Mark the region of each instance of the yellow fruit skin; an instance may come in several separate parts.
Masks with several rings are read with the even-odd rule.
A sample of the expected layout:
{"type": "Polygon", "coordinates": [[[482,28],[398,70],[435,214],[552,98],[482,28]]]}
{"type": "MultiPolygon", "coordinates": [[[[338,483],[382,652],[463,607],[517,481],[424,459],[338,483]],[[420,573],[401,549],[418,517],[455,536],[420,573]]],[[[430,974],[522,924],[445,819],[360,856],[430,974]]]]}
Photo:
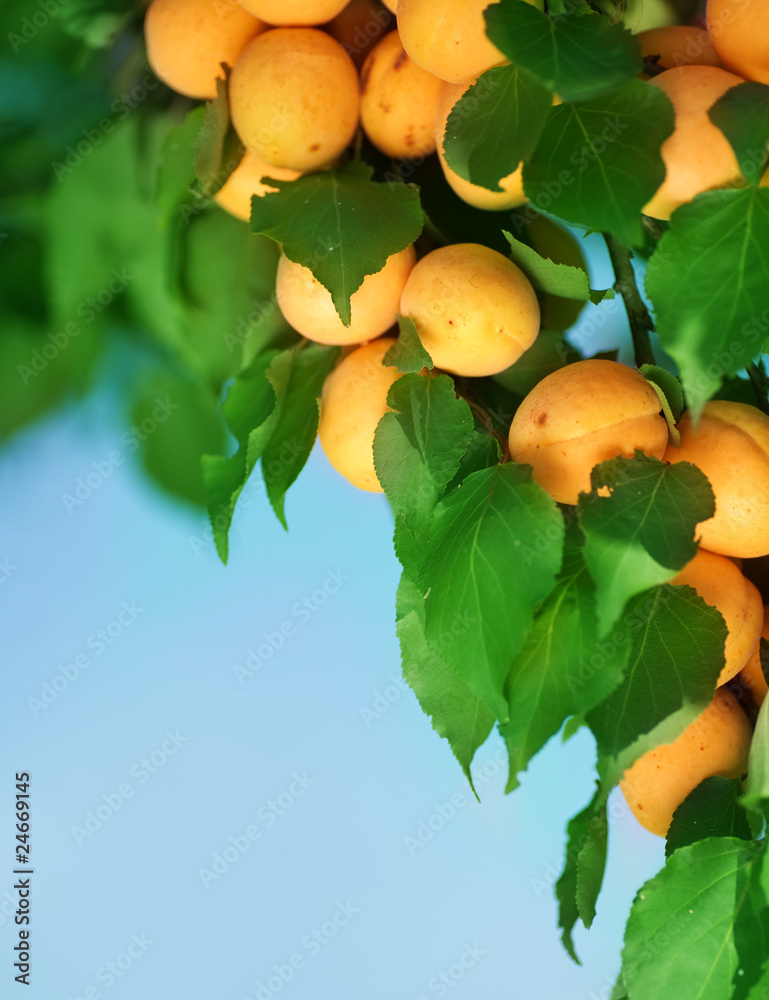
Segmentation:
{"type": "Polygon", "coordinates": [[[412,245],[390,257],[381,271],[365,277],[361,286],[351,297],[351,327],[344,327],[334,307],[329,291],[314,278],[310,269],[291,261],[282,254],[279,262],[276,283],[277,301],[286,320],[302,335],[316,342],[331,345],[359,344],[377,337],[395,324],[402,290],[417,258],[412,245]]]}
{"type": "Polygon", "coordinates": [[[540,316],[536,295],[526,276],[514,263],[496,251],[480,244],[453,244],[434,250],[417,263],[406,282],[401,299],[400,312],[413,320],[423,344],[437,367],[457,375],[480,376],[495,374],[510,366],[534,341],[539,330],[540,316]]]}
{"type": "Polygon", "coordinates": [[[335,40],[339,42],[351,58],[359,71],[373,47],[382,36],[394,28],[395,20],[391,13],[383,8],[374,0],[350,0],[346,7],[330,22],[323,27],[335,40]]]}
{"type": "Polygon", "coordinates": [[[752,731],[747,717],[737,702],[728,692],[721,690],[702,714],[695,719],[673,743],[662,745],[644,755],[625,773],[620,785],[627,803],[639,823],[651,832],[664,837],[670,825],[674,812],[687,796],[707,777],[718,775],[733,778],[738,777],[746,771],[752,731]]]}
{"type": "Polygon", "coordinates": [[[660,413],[660,402],[653,388],[638,372],[614,361],[594,359],[572,363],[545,377],[525,398],[514,416],[509,435],[510,454],[514,461],[532,466],[534,480],[558,502],[575,504],[581,492],[589,492],[591,488],[591,471],[597,463],[620,456],[631,458],[637,448],[656,458],[662,458],[668,441],[667,423],[660,413]]]}
{"type": "Polygon", "coordinates": [[[439,94],[435,118],[435,141],[438,154],[445,178],[453,190],[462,200],[479,209],[490,211],[506,210],[524,204],[526,199],[523,189],[522,173],[523,163],[512,173],[499,181],[499,185],[503,190],[499,192],[492,191],[464,179],[448,166],[445,156],[443,145],[448,117],[453,107],[461,97],[476,81],[472,80],[464,84],[444,84],[439,94]]]}
{"type": "Polygon", "coordinates": [[[217,97],[216,78],[223,76],[222,61],[232,67],[247,43],[267,27],[236,3],[227,4],[212,0],[152,0],[146,14],[144,26],[148,61],[154,73],[172,89],[186,96],[198,99],[211,99],[217,97]]]}
{"type": "Polygon", "coordinates": [[[706,18],[708,30],[713,40],[713,44],[724,66],[746,79],[769,84],[769,47],[767,43],[769,36],[769,0],[708,0],[706,18]]]}
{"type": "Polygon", "coordinates": [[[655,194],[643,209],[643,213],[656,219],[667,220],[675,209],[706,190],[734,186],[743,186],[744,182],[735,153],[725,136],[709,119],[708,110],[727,90],[744,82],[742,78],[717,67],[699,65],[682,66],[674,72],[665,72],[653,78],[648,85],[661,88],[672,101],[675,112],[675,130],[661,147],[661,153],[667,172],[665,179],[655,194]]]}
{"type": "MultiPolygon", "coordinates": [[[[751,693],[758,707],[762,704],[769,690],[760,664],[760,640],[741,671],[740,677],[744,685],[751,693]]],[[[764,607],[764,621],[761,633],[761,637],[769,641],[769,608],[764,607]]]]}
{"type": "Polygon", "coordinates": [[[398,0],[398,28],[405,49],[415,63],[443,80],[453,83],[467,83],[473,81],[489,68],[506,63],[506,58],[488,39],[485,32],[484,10],[489,0],[398,0]]]}
{"type": "Polygon", "coordinates": [[[394,14],[398,14],[398,0],[382,0],[385,7],[394,14]]]}
{"type": "Polygon", "coordinates": [[[370,492],[383,492],[375,471],[373,453],[373,442],[377,424],[388,410],[386,399],[391,386],[400,376],[395,367],[384,367],[381,362],[387,352],[396,342],[395,338],[386,337],[360,347],[346,356],[325,380],[322,394],[319,427],[319,437],[322,448],[332,466],[354,486],[370,492]]]}
{"type": "Polygon", "coordinates": [[[290,26],[312,26],[321,24],[334,18],[344,7],[348,0],[238,0],[244,8],[255,16],[271,25],[290,26]]]}
{"type": "Polygon", "coordinates": [[[393,31],[380,41],[367,58],[361,73],[361,124],[371,142],[386,155],[397,158],[425,157],[435,150],[434,124],[438,99],[444,81],[416,65],[406,54],[397,31],[393,31]]]}
{"type": "Polygon", "coordinates": [[[357,128],[359,104],[358,74],[350,58],[338,42],[325,33],[313,28],[276,28],[259,36],[246,46],[234,66],[230,80],[230,107],[233,124],[242,142],[266,163],[299,171],[311,171],[326,165],[340,154],[350,142],[357,128]]]}
{"type": "Polygon", "coordinates": [[[696,433],[687,412],[678,425],[681,436],[681,447],[670,445],[664,457],[665,462],[687,461],[697,465],[707,477],[715,495],[716,512],[713,517],[700,523],[697,528],[701,543],[707,550],[724,555],[750,558],[769,554],[769,418],[754,407],[742,403],[716,400],[705,404],[696,433]]]}
{"type": "Polygon", "coordinates": [[[268,176],[278,180],[294,180],[301,176],[300,172],[272,166],[259,159],[255,154],[248,149],[240,163],[214,197],[218,205],[231,214],[245,221],[250,220],[251,197],[255,195],[261,197],[270,192],[274,192],[279,189],[262,183],[261,178],[268,176]]]}
{"type": "Polygon", "coordinates": [[[721,64],[710,37],[707,32],[694,26],[678,25],[670,25],[640,32],[637,37],[641,47],[642,57],[659,56],[657,66],[666,70],[686,65],[706,65],[720,67],[721,64]]]}
{"type": "Polygon", "coordinates": [[[763,623],[763,607],[760,593],[753,583],[746,578],[738,567],[728,558],[700,548],[695,557],[669,582],[674,585],[687,585],[693,587],[706,603],[717,608],[724,618],[728,631],[725,647],[725,665],[718,678],[717,685],[722,685],[736,675],[745,665],[758,643],[763,623]]]}

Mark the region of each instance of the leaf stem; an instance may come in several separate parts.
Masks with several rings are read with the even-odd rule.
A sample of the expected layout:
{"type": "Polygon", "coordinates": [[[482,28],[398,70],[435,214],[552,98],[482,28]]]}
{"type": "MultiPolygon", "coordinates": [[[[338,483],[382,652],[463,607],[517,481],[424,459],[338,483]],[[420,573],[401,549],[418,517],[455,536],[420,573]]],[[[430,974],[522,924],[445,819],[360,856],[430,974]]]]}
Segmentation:
{"type": "Polygon", "coordinates": [[[640,367],[644,364],[656,364],[649,335],[654,326],[652,318],[640,294],[631,260],[631,252],[625,247],[610,233],[603,233],[616,279],[613,288],[622,296],[627,314],[634,348],[636,366],[640,367]]]}
{"type": "Polygon", "coordinates": [[[769,401],[767,398],[767,390],[769,387],[769,378],[763,365],[760,366],[756,363],[751,363],[746,368],[749,377],[755,391],[759,407],[763,413],[769,415],[769,401]]]}

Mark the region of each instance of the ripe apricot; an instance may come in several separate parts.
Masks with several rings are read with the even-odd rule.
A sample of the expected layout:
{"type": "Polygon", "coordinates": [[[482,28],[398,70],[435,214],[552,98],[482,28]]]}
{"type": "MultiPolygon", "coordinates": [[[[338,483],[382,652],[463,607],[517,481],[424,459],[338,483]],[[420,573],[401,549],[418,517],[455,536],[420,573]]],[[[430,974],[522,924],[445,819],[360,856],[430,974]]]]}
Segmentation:
{"type": "Polygon", "coordinates": [[[371,492],[384,492],[375,471],[373,452],[373,442],[377,424],[388,409],[386,400],[390,387],[400,376],[395,366],[383,366],[382,361],[386,353],[396,342],[396,338],[384,337],[356,349],[346,356],[326,378],[322,392],[319,428],[319,439],[324,452],[334,468],[356,487],[371,492]]]}
{"type": "Polygon", "coordinates": [[[653,388],[638,372],[617,362],[598,358],[570,364],[545,377],[524,399],[513,419],[509,435],[510,454],[514,461],[532,466],[534,480],[558,502],[575,504],[581,492],[590,492],[591,472],[597,463],[620,456],[631,458],[637,448],[656,458],[662,458],[668,441],[667,423],[661,415],[659,398],[653,388]]]}
{"type": "Polygon", "coordinates": [[[358,121],[359,97],[357,72],[350,58],[338,42],[325,33],[313,28],[276,28],[260,35],[247,45],[236,62],[230,78],[230,107],[233,124],[242,142],[266,163],[299,171],[319,169],[338,156],[353,138],[358,121]]]}
{"type": "Polygon", "coordinates": [[[728,558],[700,548],[695,556],[670,582],[674,585],[687,585],[694,588],[702,599],[722,614],[728,630],[725,646],[725,664],[717,680],[719,686],[735,676],[744,666],[757,645],[763,623],[763,608],[760,593],[753,583],[744,576],[739,568],[728,558]]]}
{"type": "MultiPolygon", "coordinates": [[[[769,690],[760,662],[760,640],[749,657],[741,672],[740,676],[745,686],[750,690],[757,705],[761,705],[769,690]]],[[[764,621],[760,637],[769,641],[769,607],[765,607],[763,612],[764,616],[764,621]]]]}
{"type": "Polygon", "coordinates": [[[255,195],[260,197],[269,192],[276,192],[277,188],[262,183],[262,177],[271,177],[278,180],[294,180],[302,174],[299,172],[269,165],[259,158],[250,150],[246,150],[244,157],[214,197],[216,203],[231,214],[246,221],[250,220],[251,198],[255,195]]]}
{"type": "Polygon", "coordinates": [[[643,58],[659,56],[656,65],[661,68],[667,70],[685,65],[707,65],[719,67],[721,65],[708,32],[695,26],[681,25],[671,25],[642,31],[637,35],[643,58]]]}
{"type": "Polygon", "coordinates": [[[344,9],[323,28],[342,45],[359,70],[377,40],[394,27],[395,20],[391,13],[383,8],[376,0],[351,0],[344,9]]]}
{"type": "Polygon", "coordinates": [[[523,189],[522,173],[523,163],[519,164],[515,171],[499,181],[499,186],[504,190],[496,192],[475,184],[463,178],[450,167],[446,160],[443,145],[448,117],[454,106],[462,96],[476,81],[473,80],[464,84],[445,83],[440,91],[436,108],[435,121],[435,143],[445,178],[453,190],[462,200],[475,207],[484,210],[505,210],[524,204],[526,199],[523,189]]]}
{"type": "Polygon", "coordinates": [[[146,14],[144,27],[148,61],[154,73],[172,89],[186,96],[199,99],[212,99],[217,96],[216,77],[223,77],[222,61],[232,67],[246,44],[267,27],[236,3],[226,4],[213,0],[152,0],[146,14]]]}
{"type": "Polygon", "coordinates": [[[724,690],[719,690],[711,703],[683,732],[673,743],[661,745],[641,757],[626,771],[620,783],[626,802],[641,825],[651,832],[664,837],[668,831],[674,812],[689,794],[707,777],[718,775],[735,778],[743,774],[747,767],[752,731],[747,717],[733,696],[724,690]]]}
{"type": "Polygon", "coordinates": [[[755,557],[769,554],[769,418],[756,408],[744,403],[716,400],[705,404],[696,432],[687,411],[677,426],[681,435],[681,447],[669,446],[664,457],[665,462],[687,461],[695,464],[707,476],[715,496],[716,510],[714,516],[698,525],[701,544],[709,551],[729,556],[755,557]]]}
{"type": "Polygon", "coordinates": [[[707,0],[706,22],[716,50],[724,66],[747,79],[769,84],[769,50],[766,45],[769,34],[769,0],[707,0]]]}
{"type": "Polygon", "coordinates": [[[347,0],[240,0],[241,5],[255,16],[271,25],[290,26],[313,26],[327,22],[339,14],[346,4],[347,0]]]}
{"type": "Polygon", "coordinates": [[[382,2],[387,9],[391,12],[397,15],[398,11],[398,0],[382,0],[382,2]]]}
{"type": "Polygon", "coordinates": [[[536,295],[526,276],[513,262],[496,251],[480,244],[466,243],[441,247],[428,254],[417,263],[408,278],[401,297],[400,312],[413,320],[423,344],[437,367],[458,375],[479,376],[495,374],[510,366],[534,341],[539,330],[540,314],[536,295]]]}
{"type": "Polygon", "coordinates": [[[386,155],[397,158],[426,157],[435,150],[434,125],[439,94],[444,82],[415,64],[407,55],[396,30],[385,36],[368,56],[361,73],[361,124],[371,142],[386,155]]]}
{"type": "Polygon", "coordinates": [[[661,153],[667,172],[664,181],[643,209],[644,214],[660,220],[668,220],[675,209],[706,190],[731,186],[743,186],[744,182],[734,150],[721,130],[709,120],[708,111],[727,90],[745,81],[739,77],[715,66],[691,65],[681,67],[674,73],[666,72],[654,77],[647,85],[658,87],[665,92],[672,102],[675,110],[675,130],[662,144],[661,153]]]}
{"type": "Polygon", "coordinates": [[[413,245],[389,257],[381,271],[365,277],[362,284],[351,296],[351,325],[345,328],[335,309],[330,293],[313,275],[308,268],[291,261],[283,253],[279,262],[276,281],[277,301],[286,320],[302,335],[318,343],[340,345],[358,344],[373,339],[386,331],[395,323],[402,291],[416,259],[413,245]]]}
{"type": "Polygon", "coordinates": [[[467,83],[474,80],[489,68],[506,63],[506,58],[487,37],[483,12],[489,0],[398,0],[398,27],[405,50],[415,63],[443,80],[453,83],[467,83]]]}

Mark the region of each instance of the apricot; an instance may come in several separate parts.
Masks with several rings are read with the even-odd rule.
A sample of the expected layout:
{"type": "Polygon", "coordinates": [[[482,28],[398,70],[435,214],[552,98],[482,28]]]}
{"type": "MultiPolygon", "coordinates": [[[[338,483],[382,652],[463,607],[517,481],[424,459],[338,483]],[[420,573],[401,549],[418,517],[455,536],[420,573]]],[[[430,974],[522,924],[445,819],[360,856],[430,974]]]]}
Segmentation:
{"type": "Polygon", "coordinates": [[[467,83],[474,80],[489,68],[506,63],[506,56],[487,38],[483,12],[489,0],[398,0],[398,29],[406,52],[417,65],[444,80],[453,83],[467,83]]]}
{"type": "Polygon", "coordinates": [[[217,95],[216,78],[223,76],[222,61],[232,67],[246,44],[265,29],[265,25],[236,3],[227,4],[214,0],[152,0],[146,14],[144,27],[148,62],[156,76],[178,93],[197,99],[214,99],[217,95]]]}
{"type": "Polygon", "coordinates": [[[357,348],[347,355],[327,377],[323,386],[320,411],[319,438],[323,451],[334,468],[356,487],[371,492],[384,492],[375,471],[373,452],[373,441],[378,422],[387,411],[387,396],[391,386],[400,376],[395,366],[383,366],[382,361],[387,352],[396,342],[396,338],[384,337],[357,348]]]}
{"type": "Polygon", "coordinates": [[[615,361],[592,359],[570,364],[548,375],[524,398],[513,419],[509,434],[510,454],[514,461],[532,466],[534,480],[558,502],[575,504],[581,492],[589,492],[591,488],[591,471],[597,463],[620,456],[631,458],[637,448],[656,458],[662,458],[668,442],[668,430],[655,389],[637,372],[615,361]]]}
{"type": "Polygon", "coordinates": [[[713,40],[714,47],[725,67],[744,78],[769,85],[769,49],[766,42],[769,37],[769,0],[707,0],[706,23],[713,40]]]}
{"type": "Polygon", "coordinates": [[[394,27],[395,20],[391,13],[383,8],[376,0],[351,0],[341,12],[323,28],[342,45],[359,70],[376,42],[383,34],[394,27]]]}
{"type": "Polygon", "coordinates": [[[242,6],[253,15],[271,25],[290,26],[312,26],[324,23],[334,18],[345,6],[348,0],[239,0],[242,6]]]}
{"type": "Polygon", "coordinates": [[[302,335],[318,343],[338,345],[356,344],[373,339],[386,331],[395,323],[402,291],[416,259],[413,245],[388,258],[382,270],[365,277],[362,284],[351,297],[351,323],[349,327],[344,326],[333,304],[331,295],[306,266],[290,261],[283,253],[279,262],[276,281],[277,301],[286,320],[302,335]]]}
{"type": "Polygon", "coordinates": [[[238,218],[248,221],[250,217],[252,196],[261,196],[279,190],[262,182],[262,177],[271,177],[278,180],[295,180],[302,174],[298,171],[272,166],[259,159],[251,150],[246,150],[244,157],[214,197],[219,206],[238,218]]]}
{"type": "Polygon", "coordinates": [[[353,62],[338,42],[325,33],[313,28],[275,28],[257,37],[244,48],[232,71],[229,91],[232,122],[242,142],[264,161],[272,165],[299,171],[310,171],[324,166],[339,155],[351,141],[357,127],[359,103],[358,75],[353,62]]]}
{"type": "Polygon", "coordinates": [[[387,9],[392,13],[397,15],[398,11],[398,0],[382,0],[382,2],[387,9]]]}
{"type": "Polygon", "coordinates": [[[675,73],[665,72],[653,78],[648,85],[658,87],[665,92],[672,102],[675,110],[675,129],[662,145],[661,154],[667,171],[664,181],[644,208],[642,213],[660,220],[668,220],[675,209],[701,193],[710,189],[745,185],[734,150],[721,130],[709,120],[708,111],[727,90],[745,81],[739,77],[715,66],[691,65],[680,67],[675,73]]]}
{"type": "MultiPolygon", "coordinates": [[[[741,672],[740,676],[746,688],[750,690],[757,705],[761,705],[769,690],[760,662],[760,640],[749,657],[741,672]]],[[[769,607],[764,607],[763,611],[764,619],[760,638],[764,639],[769,641],[769,607]]]]}
{"type": "Polygon", "coordinates": [[[695,464],[707,477],[714,492],[716,508],[714,516],[698,525],[701,544],[709,551],[729,556],[754,557],[769,554],[769,418],[756,408],[744,403],[716,400],[705,404],[696,432],[687,411],[677,426],[681,435],[681,447],[669,446],[663,459],[667,462],[687,461],[695,464]]]}
{"type": "Polygon", "coordinates": [[[435,150],[434,126],[439,94],[444,82],[415,64],[406,54],[397,31],[393,31],[382,39],[368,56],[361,73],[361,124],[371,142],[382,152],[391,157],[400,158],[425,157],[435,150]]]}
{"type": "Polygon", "coordinates": [[[513,364],[534,341],[539,330],[540,314],[536,294],[523,272],[510,260],[494,250],[479,244],[465,243],[446,246],[432,251],[416,264],[408,278],[401,297],[400,312],[413,320],[423,344],[437,367],[457,375],[482,376],[498,373],[513,364]]]}
{"type": "Polygon", "coordinates": [[[526,200],[523,188],[522,174],[523,164],[519,164],[515,171],[499,181],[499,186],[504,190],[496,192],[475,184],[463,178],[450,167],[446,160],[443,145],[448,117],[452,109],[462,96],[476,82],[473,80],[464,84],[445,83],[440,91],[436,108],[435,121],[435,143],[445,178],[453,190],[462,200],[479,209],[486,210],[506,210],[523,204],[526,200]]]}
{"type": "Polygon", "coordinates": [[[685,65],[706,65],[719,67],[721,65],[710,37],[706,31],[698,27],[685,25],[671,25],[642,31],[636,36],[641,46],[642,57],[658,56],[657,67],[667,70],[685,65]]]}
{"type": "Polygon", "coordinates": [[[746,771],[752,731],[747,717],[733,696],[724,690],[719,690],[710,705],[672,743],[661,745],[642,756],[626,771],[620,783],[626,802],[641,825],[651,832],[664,837],[668,831],[674,812],[684,800],[705,778],[717,775],[732,778],[739,777],[746,771]]]}
{"type": "Polygon", "coordinates": [[[709,605],[714,606],[723,616],[728,632],[725,645],[725,664],[717,680],[717,686],[722,685],[736,675],[745,665],[758,643],[763,622],[763,607],[760,593],[753,583],[744,576],[739,568],[728,558],[700,548],[695,556],[670,582],[674,585],[687,585],[694,588],[702,599],[709,605]]]}

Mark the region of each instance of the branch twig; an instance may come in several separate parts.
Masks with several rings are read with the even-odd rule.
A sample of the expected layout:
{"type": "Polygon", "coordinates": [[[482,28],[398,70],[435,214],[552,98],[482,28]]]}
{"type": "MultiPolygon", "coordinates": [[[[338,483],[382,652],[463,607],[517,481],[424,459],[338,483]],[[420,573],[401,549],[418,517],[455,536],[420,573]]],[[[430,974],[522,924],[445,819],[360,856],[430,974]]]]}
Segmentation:
{"type": "Polygon", "coordinates": [[[628,317],[634,348],[636,365],[640,367],[644,364],[656,364],[649,334],[654,327],[651,316],[640,295],[631,261],[631,252],[609,233],[603,233],[616,279],[613,288],[622,296],[628,317]]]}
{"type": "Polygon", "coordinates": [[[769,378],[764,367],[754,363],[752,363],[746,366],[747,373],[750,379],[756,394],[758,405],[762,412],[769,415],[769,401],[767,398],[767,390],[769,387],[769,378]]]}

